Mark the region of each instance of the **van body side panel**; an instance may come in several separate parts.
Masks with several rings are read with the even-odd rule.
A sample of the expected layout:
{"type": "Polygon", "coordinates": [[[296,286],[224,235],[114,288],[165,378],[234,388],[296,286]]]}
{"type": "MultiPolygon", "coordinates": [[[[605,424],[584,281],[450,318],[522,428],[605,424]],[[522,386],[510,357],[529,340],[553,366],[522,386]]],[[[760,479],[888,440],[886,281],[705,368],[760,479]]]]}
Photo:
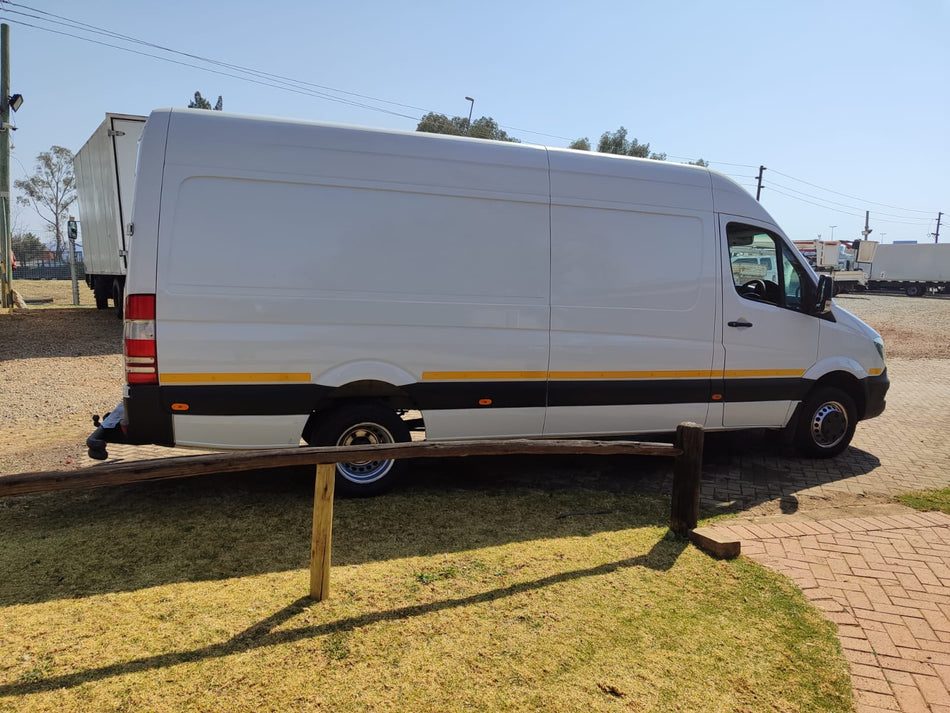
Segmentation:
{"type": "Polygon", "coordinates": [[[640,161],[616,161],[596,172],[589,156],[552,151],[552,315],[550,379],[545,435],[590,435],[672,430],[683,420],[705,423],[710,397],[716,315],[716,239],[708,175],[702,170],[692,171],[640,161]]]}
{"type": "MultiPolygon", "coordinates": [[[[233,393],[258,398],[248,387],[286,378],[319,386],[338,386],[341,372],[358,382],[385,374],[405,375],[404,394],[420,390],[426,425],[429,439],[483,435],[541,435],[544,415],[543,377],[538,397],[505,401],[492,374],[544,374],[548,362],[549,228],[547,164],[543,149],[472,146],[472,142],[434,142],[428,137],[218,117],[214,135],[201,130],[203,116],[175,112],[172,117],[165,172],[157,290],[157,336],[161,385],[181,388],[230,383],[233,393]],[[491,408],[478,408],[483,398],[491,399],[491,408]]],[[[305,410],[294,392],[285,414],[263,414],[248,420],[228,419],[229,428],[214,427],[210,416],[190,410],[175,415],[176,442],[224,446],[266,442],[277,446],[295,443],[316,400],[305,410]]],[[[245,413],[261,413],[252,402],[245,413]]]]}

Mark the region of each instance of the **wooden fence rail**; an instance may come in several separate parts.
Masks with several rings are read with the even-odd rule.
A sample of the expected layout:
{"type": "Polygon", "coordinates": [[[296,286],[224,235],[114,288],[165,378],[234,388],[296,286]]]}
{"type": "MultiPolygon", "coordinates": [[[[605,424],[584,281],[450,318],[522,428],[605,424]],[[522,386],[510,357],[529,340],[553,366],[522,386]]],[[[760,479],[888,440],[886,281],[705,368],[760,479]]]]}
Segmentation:
{"type": "Polygon", "coordinates": [[[675,444],[628,441],[564,440],[528,440],[462,441],[441,443],[419,442],[382,445],[342,447],[314,447],[227,452],[98,465],[78,470],[31,472],[0,477],[0,497],[99,487],[191,477],[200,475],[308,465],[317,465],[311,549],[310,596],[319,601],[328,596],[335,463],[369,459],[442,458],[476,456],[573,454],[596,455],[646,455],[674,457],[674,470],[670,528],[679,535],[688,535],[697,525],[704,429],[697,424],[685,423],[677,427],[675,444]]]}

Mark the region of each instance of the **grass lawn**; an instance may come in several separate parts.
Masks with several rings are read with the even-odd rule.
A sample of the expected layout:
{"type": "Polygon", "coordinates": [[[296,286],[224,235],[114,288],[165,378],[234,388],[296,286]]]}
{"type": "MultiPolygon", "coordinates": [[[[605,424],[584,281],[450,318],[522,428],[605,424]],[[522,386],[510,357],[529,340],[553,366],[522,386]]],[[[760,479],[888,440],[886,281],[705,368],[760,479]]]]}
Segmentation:
{"type": "MultiPolygon", "coordinates": [[[[0,711],[543,711],[851,711],[851,681],[833,629],[788,581],[743,558],[718,562],[667,533],[668,499],[639,493],[622,479],[543,480],[546,470],[570,467],[556,460],[540,460],[535,481],[449,477],[428,464],[427,476],[385,497],[336,501],[330,599],[318,604],[306,598],[313,477],[259,473],[0,500],[0,711]]],[[[467,473],[521,467],[518,459],[481,459],[467,464],[467,473]]]]}
{"type": "Polygon", "coordinates": [[[940,511],[944,513],[950,514],[950,489],[940,489],[942,490],[925,491],[910,493],[898,496],[898,500],[905,505],[923,511],[940,511]]]}

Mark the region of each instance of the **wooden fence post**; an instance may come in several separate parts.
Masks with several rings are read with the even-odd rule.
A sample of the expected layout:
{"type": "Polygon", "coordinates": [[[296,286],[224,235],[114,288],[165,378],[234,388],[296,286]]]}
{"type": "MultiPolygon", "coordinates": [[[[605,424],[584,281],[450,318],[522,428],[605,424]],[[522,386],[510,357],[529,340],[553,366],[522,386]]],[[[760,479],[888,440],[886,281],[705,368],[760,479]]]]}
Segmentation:
{"type": "Polygon", "coordinates": [[[312,535],[310,566],[310,597],[318,601],[325,599],[329,594],[334,487],[336,472],[336,464],[321,464],[317,466],[315,484],[312,535]]]}
{"type": "Polygon", "coordinates": [[[699,500],[704,434],[703,428],[698,424],[686,422],[677,426],[675,446],[683,452],[675,457],[672,488],[670,529],[677,534],[684,536],[697,526],[699,507],[699,500]]]}

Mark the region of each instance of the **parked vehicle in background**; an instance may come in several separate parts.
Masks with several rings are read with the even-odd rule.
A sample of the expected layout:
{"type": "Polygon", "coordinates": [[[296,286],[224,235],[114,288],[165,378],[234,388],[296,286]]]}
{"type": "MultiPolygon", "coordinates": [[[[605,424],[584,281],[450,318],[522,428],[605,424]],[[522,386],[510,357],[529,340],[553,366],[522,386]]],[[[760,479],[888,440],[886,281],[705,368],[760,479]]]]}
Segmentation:
{"type": "Polygon", "coordinates": [[[93,290],[97,309],[107,309],[109,299],[113,300],[116,309],[121,315],[127,268],[128,249],[126,226],[130,219],[138,143],[147,117],[109,113],[87,142],[77,153],[74,160],[86,283],[93,290]]]}
{"type": "MultiPolygon", "coordinates": [[[[704,167],[539,146],[172,109],[152,112],[142,136],[136,182],[125,320],[126,383],[123,402],[88,440],[91,457],[105,458],[107,441],[221,448],[380,444],[409,440],[411,429],[425,430],[426,440],[587,437],[671,432],[685,420],[712,430],[784,429],[803,454],[829,458],[848,446],[857,422],[883,412],[888,383],[880,335],[831,300],[831,276],[816,277],[759,202],[731,180],[704,167]]],[[[371,494],[388,486],[407,461],[371,460],[338,464],[338,484],[345,493],[371,494]]]]}
{"type": "Polygon", "coordinates": [[[844,241],[824,241],[820,240],[794,241],[795,245],[817,273],[829,273],[834,281],[834,294],[867,290],[868,274],[859,266],[858,262],[869,262],[873,259],[878,243],[874,241],[856,240],[852,242],[844,241]]]}
{"type": "Polygon", "coordinates": [[[873,259],[869,266],[869,288],[877,290],[899,290],[910,296],[922,296],[928,292],[945,293],[950,292],[950,244],[923,243],[919,244],[887,244],[879,246],[873,259]]]}

